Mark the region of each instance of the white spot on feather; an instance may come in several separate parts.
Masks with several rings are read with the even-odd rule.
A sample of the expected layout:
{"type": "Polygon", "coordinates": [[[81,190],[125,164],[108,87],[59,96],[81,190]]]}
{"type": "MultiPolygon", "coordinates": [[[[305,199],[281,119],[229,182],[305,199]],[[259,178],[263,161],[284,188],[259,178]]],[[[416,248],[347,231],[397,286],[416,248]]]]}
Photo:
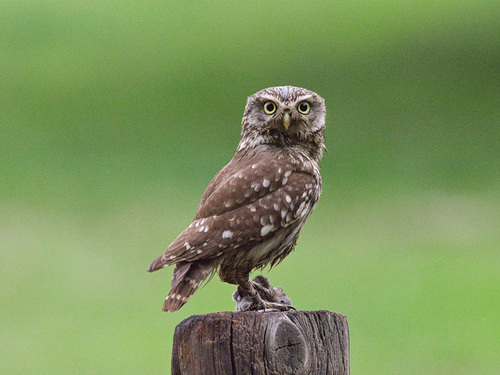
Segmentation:
{"type": "Polygon", "coordinates": [[[305,208],[307,203],[304,200],[297,209],[294,215],[296,217],[301,217],[303,213],[304,211],[305,213],[305,208]]]}
{"type": "Polygon", "coordinates": [[[265,188],[269,187],[270,183],[270,180],[266,179],[264,179],[262,184],[264,188],[265,186],[265,188]]]}
{"type": "Polygon", "coordinates": [[[308,213],[309,211],[310,213],[310,204],[308,203],[304,208],[302,211],[299,216],[302,217],[308,213]]]}
{"type": "Polygon", "coordinates": [[[291,199],[290,195],[286,195],[286,197],[285,198],[288,203],[291,203],[291,199]]]}
{"type": "Polygon", "coordinates": [[[253,188],[257,193],[260,189],[260,184],[253,182],[251,184],[251,188],[253,188]]]}
{"type": "Polygon", "coordinates": [[[229,230],[225,230],[222,235],[222,238],[232,238],[233,234],[233,232],[229,230]]]}
{"type": "Polygon", "coordinates": [[[262,227],[261,232],[261,236],[263,236],[267,235],[270,231],[274,229],[274,225],[270,224],[268,225],[266,225],[262,227]]]}

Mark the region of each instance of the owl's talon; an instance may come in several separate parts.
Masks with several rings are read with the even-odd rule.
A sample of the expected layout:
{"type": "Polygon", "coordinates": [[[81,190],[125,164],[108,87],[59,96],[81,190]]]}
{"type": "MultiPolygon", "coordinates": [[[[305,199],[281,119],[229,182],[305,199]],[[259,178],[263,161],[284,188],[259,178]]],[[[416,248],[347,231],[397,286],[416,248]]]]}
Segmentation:
{"type": "Polygon", "coordinates": [[[266,306],[265,310],[268,311],[274,311],[272,310],[281,311],[285,311],[296,310],[293,306],[282,303],[276,303],[264,302],[265,306],[266,306]]]}
{"type": "Polygon", "coordinates": [[[251,284],[257,293],[251,297],[239,288],[233,293],[232,297],[236,304],[236,311],[258,311],[262,312],[295,310],[290,299],[288,297],[283,291],[282,287],[272,287],[264,276],[258,276],[251,281],[251,284]]]}

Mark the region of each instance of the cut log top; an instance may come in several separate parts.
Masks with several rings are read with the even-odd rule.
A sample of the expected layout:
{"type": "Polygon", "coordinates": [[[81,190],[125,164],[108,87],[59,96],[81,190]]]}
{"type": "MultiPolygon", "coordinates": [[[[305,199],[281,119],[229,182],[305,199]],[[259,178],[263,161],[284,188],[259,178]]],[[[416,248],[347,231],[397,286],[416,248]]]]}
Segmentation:
{"type": "Polygon", "coordinates": [[[191,316],[180,323],[175,329],[172,359],[172,375],[232,375],[309,374],[314,375],[349,374],[349,336],[346,316],[326,311],[252,312],[225,312],[203,315],[191,316]]]}

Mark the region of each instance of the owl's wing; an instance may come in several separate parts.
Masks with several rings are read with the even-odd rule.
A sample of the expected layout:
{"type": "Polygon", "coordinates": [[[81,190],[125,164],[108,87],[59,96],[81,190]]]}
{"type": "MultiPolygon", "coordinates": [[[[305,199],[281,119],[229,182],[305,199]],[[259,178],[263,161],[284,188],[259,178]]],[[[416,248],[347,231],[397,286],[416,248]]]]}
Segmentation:
{"type": "Polygon", "coordinates": [[[155,260],[150,267],[151,271],[179,262],[216,258],[226,252],[241,247],[253,246],[263,241],[278,229],[286,227],[309,214],[319,197],[321,186],[317,176],[307,170],[300,169],[290,159],[268,156],[258,160],[254,159],[241,159],[227,165],[214,179],[203,196],[194,221],[178,237],[166,250],[164,254],[155,260]]]}

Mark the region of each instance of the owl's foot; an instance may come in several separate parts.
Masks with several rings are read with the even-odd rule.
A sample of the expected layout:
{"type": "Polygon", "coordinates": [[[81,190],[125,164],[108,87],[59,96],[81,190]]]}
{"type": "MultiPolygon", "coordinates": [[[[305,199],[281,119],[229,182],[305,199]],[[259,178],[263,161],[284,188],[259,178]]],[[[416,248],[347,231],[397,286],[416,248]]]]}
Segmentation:
{"type": "Polygon", "coordinates": [[[232,297],[236,304],[236,311],[257,311],[264,310],[265,306],[264,302],[258,293],[253,296],[248,295],[242,296],[238,289],[233,293],[232,297]]]}
{"type": "Polygon", "coordinates": [[[264,300],[263,305],[264,303],[264,308],[262,309],[256,310],[260,312],[279,311],[284,311],[297,310],[292,306],[287,304],[281,303],[265,302],[264,300]]]}
{"type": "Polygon", "coordinates": [[[236,311],[284,311],[295,310],[290,300],[281,287],[272,287],[267,279],[263,276],[256,276],[250,283],[255,294],[251,295],[240,287],[234,292],[232,297],[236,304],[236,311]]]}

